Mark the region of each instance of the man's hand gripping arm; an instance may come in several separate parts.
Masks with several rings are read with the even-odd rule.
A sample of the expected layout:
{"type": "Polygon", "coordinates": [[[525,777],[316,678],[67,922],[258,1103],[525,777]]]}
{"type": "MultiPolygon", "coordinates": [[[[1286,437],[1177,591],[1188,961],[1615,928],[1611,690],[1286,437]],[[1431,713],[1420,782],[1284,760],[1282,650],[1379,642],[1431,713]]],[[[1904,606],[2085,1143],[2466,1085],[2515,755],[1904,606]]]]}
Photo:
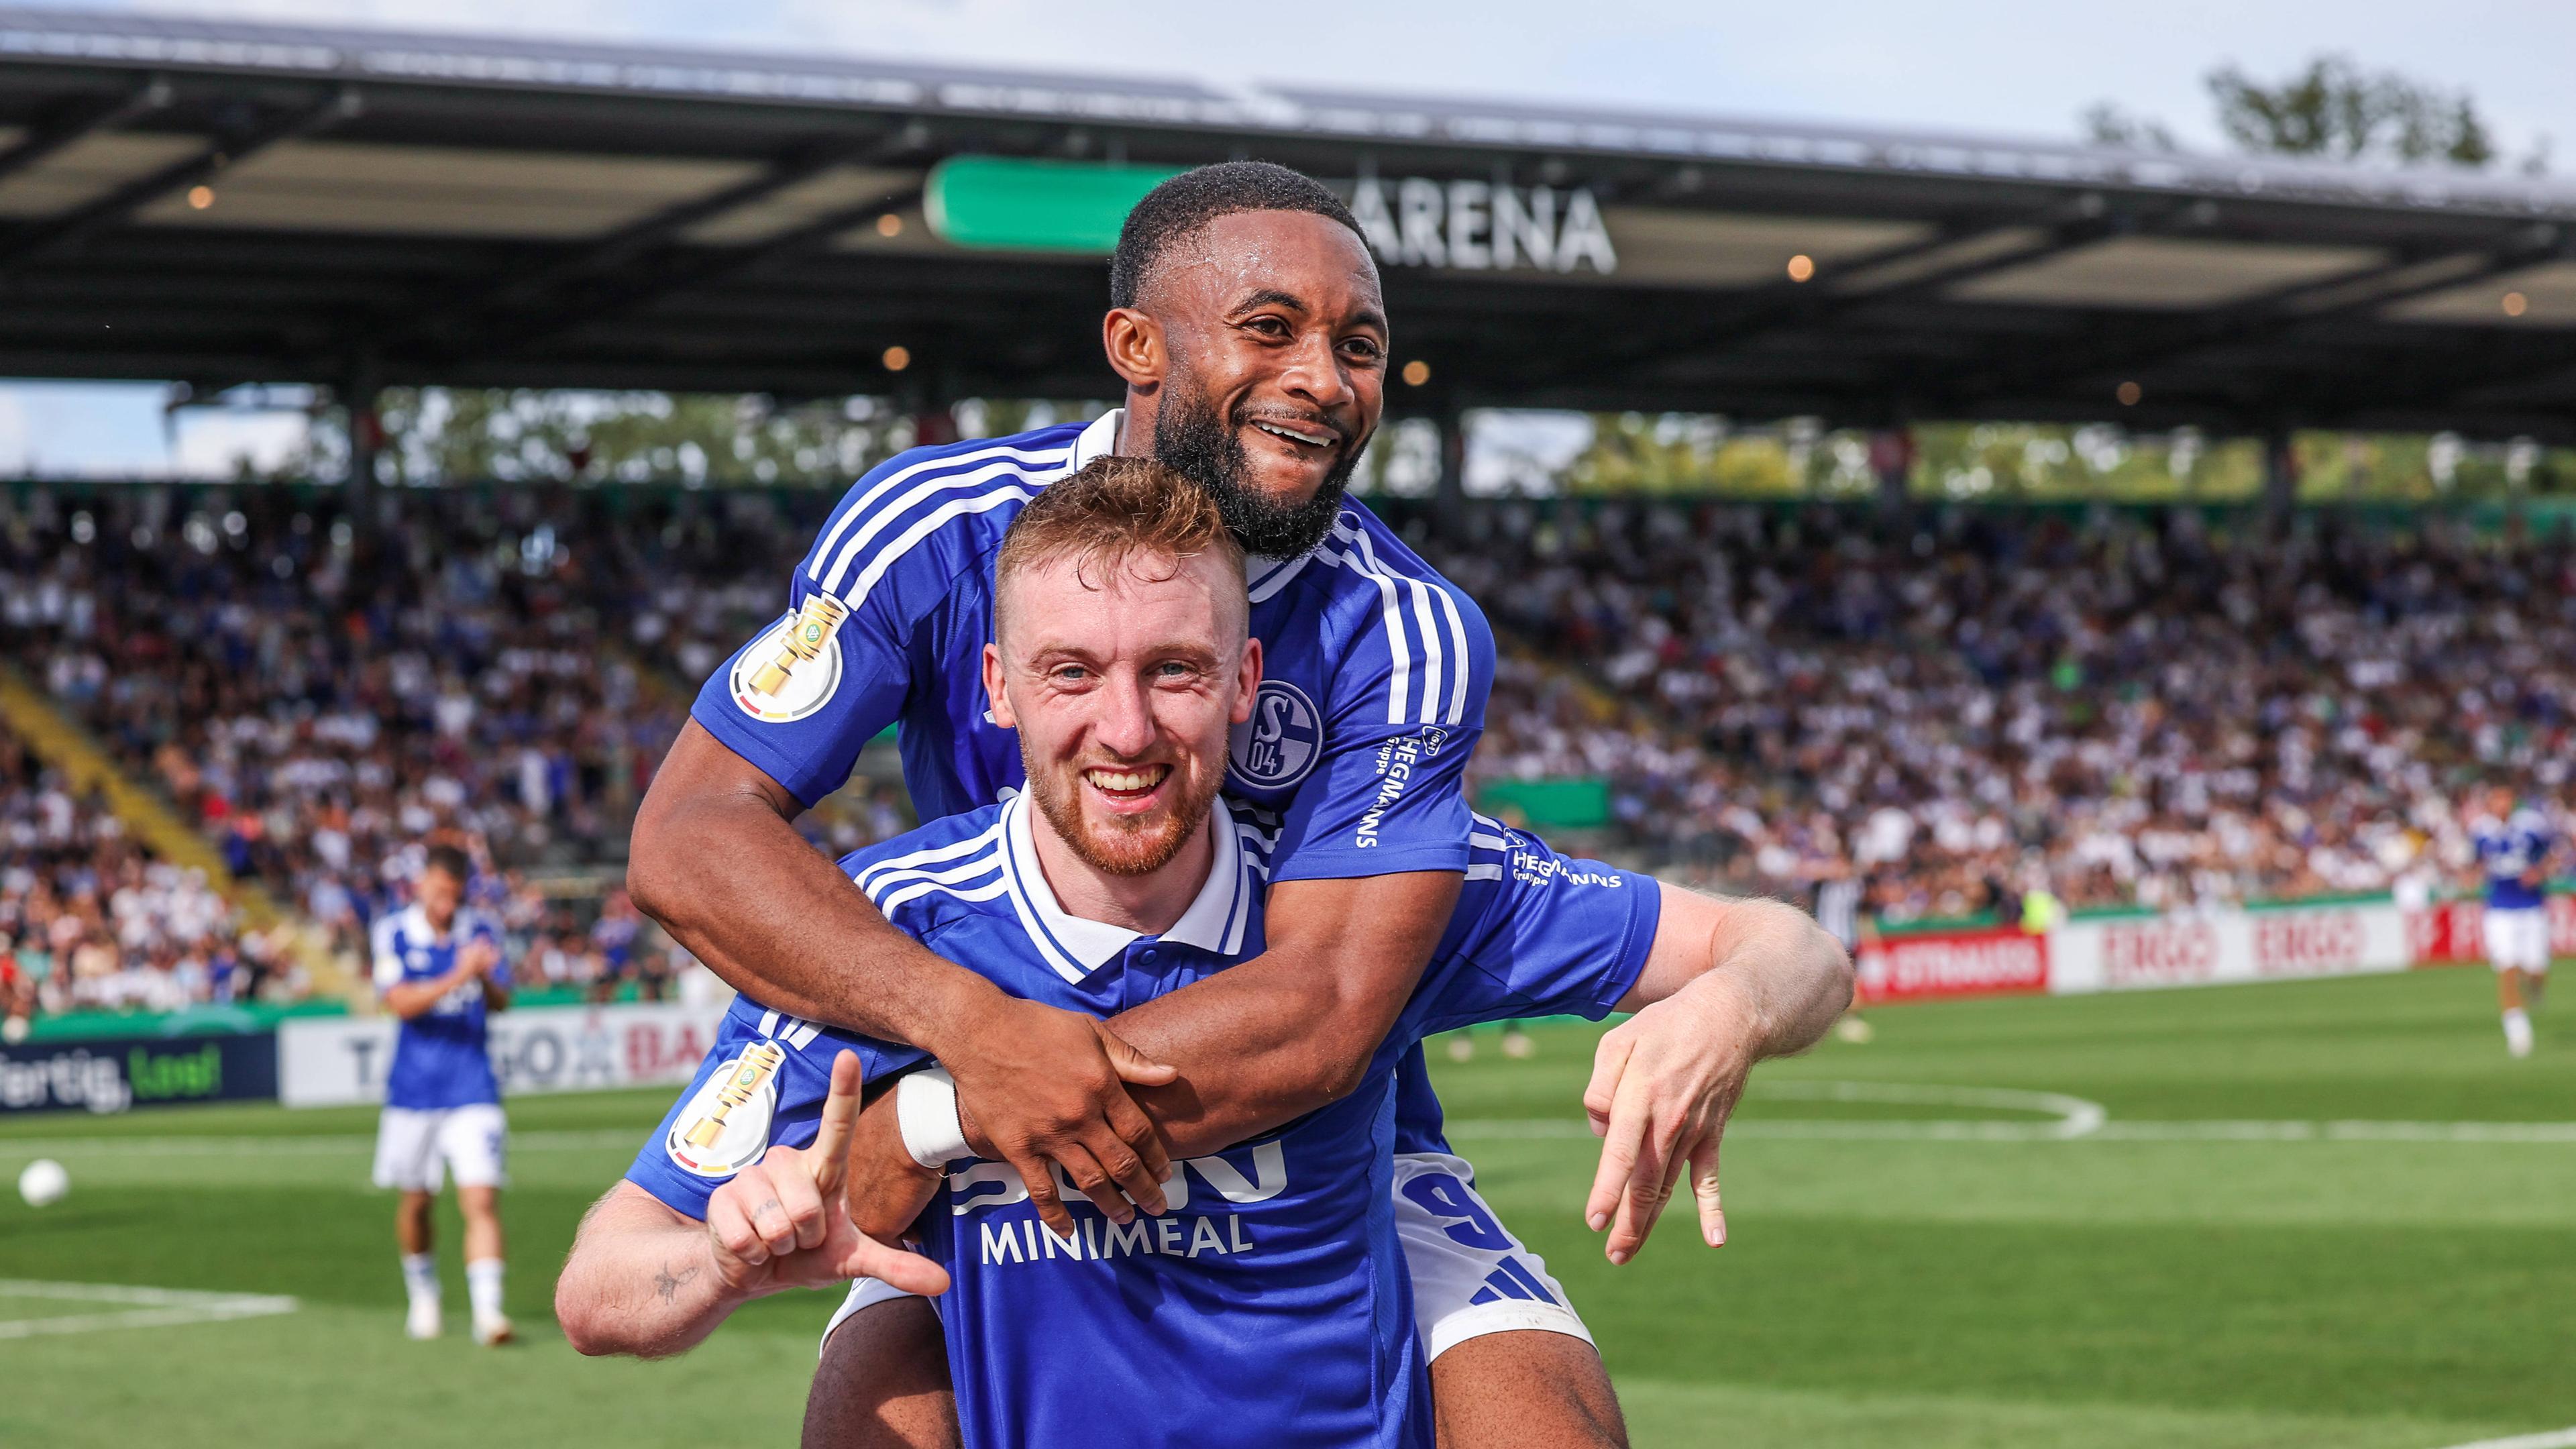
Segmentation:
{"type": "Polygon", "coordinates": [[[1271,889],[1267,911],[1267,948],[1261,956],[1113,1018],[1113,1029],[1140,1052],[1178,1069],[1179,1081],[1135,1092],[1180,1157],[1215,1151],[1340,1099],[1358,1085],[1387,1032],[1407,1004],[1451,918],[1464,878],[1456,871],[1419,871],[1364,878],[1285,881],[1271,889]]]}

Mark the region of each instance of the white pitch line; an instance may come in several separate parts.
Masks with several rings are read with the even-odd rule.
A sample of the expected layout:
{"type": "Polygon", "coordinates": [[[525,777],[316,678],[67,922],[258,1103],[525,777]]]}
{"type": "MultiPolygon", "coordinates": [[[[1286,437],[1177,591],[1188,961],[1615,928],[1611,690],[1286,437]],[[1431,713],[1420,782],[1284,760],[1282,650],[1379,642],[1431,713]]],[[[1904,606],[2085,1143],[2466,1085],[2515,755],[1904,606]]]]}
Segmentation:
{"type": "Polygon", "coordinates": [[[119,1311],[0,1321],[0,1340],[125,1328],[176,1326],[291,1313],[301,1307],[298,1299],[288,1296],[193,1291],[140,1286],[27,1280],[0,1280],[0,1297],[31,1297],[65,1301],[110,1303],[130,1305],[119,1311]]]}
{"type": "MultiPolygon", "coordinates": [[[[2345,1120],[2111,1120],[2104,1105],[2071,1095],[2028,1090],[1858,1081],[1791,1080],[1752,1083],[1749,1096],[1768,1099],[1972,1108],[2033,1114],[2046,1119],[1738,1120],[1728,1125],[1728,1136],[1749,1139],[1865,1141],[2030,1142],[2394,1142],[2555,1145],[2576,1144],[2576,1122],[2345,1120]]],[[[374,1147],[373,1133],[292,1136],[0,1138],[0,1162],[37,1158],[266,1157],[363,1155],[374,1147]]],[[[1589,1124],[1577,1119],[1452,1119],[1447,1132],[1465,1140],[1549,1140],[1590,1138],[1589,1124]]],[[[510,1150],[535,1153],[630,1149],[647,1140],[649,1128],[513,1133],[510,1150]]]]}
{"type": "Polygon", "coordinates": [[[2448,1449],[2569,1449],[2576,1444],[2576,1426],[2565,1429],[2477,1441],[2448,1447],[2448,1449]]]}

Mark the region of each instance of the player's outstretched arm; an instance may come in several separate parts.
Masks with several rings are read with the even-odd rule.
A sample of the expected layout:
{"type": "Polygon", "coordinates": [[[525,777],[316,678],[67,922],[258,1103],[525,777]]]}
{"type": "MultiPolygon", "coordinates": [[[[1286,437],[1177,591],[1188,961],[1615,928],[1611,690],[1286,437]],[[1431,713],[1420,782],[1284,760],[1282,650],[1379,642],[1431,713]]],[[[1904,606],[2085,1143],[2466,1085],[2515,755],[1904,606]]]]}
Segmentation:
{"type": "Polygon", "coordinates": [[[860,1063],[846,1051],[837,1058],[815,1142],[805,1150],[779,1145],[714,1192],[704,1222],[685,1216],[629,1181],[620,1181],[586,1216],[556,1288],[556,1315],[570,1343],[585,1355],[670,1356],[694,1347],[744,1302],[792,1287],[828,1287],[858,1276],[875,1277],[911,1292],[935,1296],[949,1287],[946,1271],[927,1259],[861,1234],[853,1227],[843,1202],[844,1174],[859,1108],[860,1063]]]}
{"type": "Polygon", "coordinates": [[[729,1291],[716,1265],[706,1225],[682,1215],[629,1181],[621,1180],[586,1213],[556,1288],[555,1313],[569,1343],[582,1355],[670,1356],[694,1347],[752,1295],[729,1291]]]}
{"type": "MultiPolygon", "coordinates": [[[[632,899],[724,980],[770,1008],[928,1050],[955,1076],[961,1101],[983,1130],[979,1145],[1035,1183],[1047,1181],[1046,1161],[1061,1162],[1076,1179],[1106,1177],[1151,1212],[1163,1209],[1159,1184],[1169,1160],[1151,1122],[1128,1095],[1124,1084],[1169,1082],[1172,1074],[1090,1018],[1007,996],[988,981],[930,952],[888,923],[859,889],[792,829],[802,805],[788,790],[691,720],[664,760],[636,817],[628,878],[632,899]]],[[[1095,1197],[1120,1222],[1133,1212],[1114,1190],[1095,1197]]],[[[1049,1200],[1039,1210],[1058,1231],[1071,1231],[1071,1217],[1049,1200]]]]}
{"type": "Polygon", "coordinates": [[[1726,1241],[1717,1174],[1720,1137],[1752,1066],[1762,1059],[1803,1050],[1818,1040],[1850,1003],[1854,970],[1843,946],[1804,912],[1768,899],[1718,899],[1668,885],[1662,889],[1657,934],[1647,964],[1620,1009],[1638,1013],[1602,1037],[1584,1105],[1604,1150],[1585,1214],[1592,1229],[1610,1232],[1605,1249],[1612,1263],[1625,1263],[1641,1246],[1689,1163],[1704,1238],[1712,1248],[1726,1241]]]}

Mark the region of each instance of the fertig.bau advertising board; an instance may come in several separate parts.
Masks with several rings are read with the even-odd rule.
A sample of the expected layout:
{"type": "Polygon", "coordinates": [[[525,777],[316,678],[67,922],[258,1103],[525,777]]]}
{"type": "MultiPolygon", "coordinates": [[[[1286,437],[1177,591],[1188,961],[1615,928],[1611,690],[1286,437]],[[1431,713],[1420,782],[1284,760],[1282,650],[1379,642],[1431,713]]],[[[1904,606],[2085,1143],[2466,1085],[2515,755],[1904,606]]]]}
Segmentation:
{"type": "Polygon", "coordinates": [[[56,1111],[123,1112],[133,1108],[219,1100],[269,1100],[277,1096],[278,1060],[275,1033],[170,1038],[114,1038],[0,1047],[0,1112],[56,1111]]]}

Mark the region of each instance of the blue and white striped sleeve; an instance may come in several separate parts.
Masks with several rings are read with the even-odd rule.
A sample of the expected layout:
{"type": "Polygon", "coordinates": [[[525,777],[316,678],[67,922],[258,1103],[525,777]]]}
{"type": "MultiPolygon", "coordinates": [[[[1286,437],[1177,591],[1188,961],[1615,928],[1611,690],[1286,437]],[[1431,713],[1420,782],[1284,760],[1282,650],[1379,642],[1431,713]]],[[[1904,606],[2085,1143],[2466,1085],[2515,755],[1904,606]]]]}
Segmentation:
{"type": "Polygon", "coordinates": [[[722,1021],[714,1046],[627,1169],[626,1178],[685,1216],[703,1220],[712,1193],[745,1167],[762,1159],[771,1146],[809,1147],[816,1138],[834,1060],[846,1049],[860,1056],[864,1081],[872,1082],[921,1058],[916,1051],[837,1031],[738,1001],[722,1021]]]}
{"type": "Polygon", "coordinates": [[[1032,496],[1038,479],[1060,469],[1071,446],[1007,439],[912,450],[876,467],[851,487],[794,573],[786,614],[733,656],[705,682],[691,715],[703,728],[810,806],[844,784],[863,746],[898,720],[924,654],[916,648],[915,634],[949,595],[956,578],[980,562],[974,519],[1032,496]]]}
{"type": "Polygon", "coordinates": [[[1272,881],[1348,878],[1427,870],[1464,870],[1468,862],[1470,809],[1464,791],[1464,770],[1481,732],[1493,674],[1494,646],[1490,625],[1472,600],[1436,576],[1422,577],[1381,564],[1366,533],[1345,532],[1325,546],[1343,549],[1338,565],[1370,586],[1365,620],[1359,620],[1324,703],[1323,755],[1286,813],[1273,860],[1272,881]]]}

